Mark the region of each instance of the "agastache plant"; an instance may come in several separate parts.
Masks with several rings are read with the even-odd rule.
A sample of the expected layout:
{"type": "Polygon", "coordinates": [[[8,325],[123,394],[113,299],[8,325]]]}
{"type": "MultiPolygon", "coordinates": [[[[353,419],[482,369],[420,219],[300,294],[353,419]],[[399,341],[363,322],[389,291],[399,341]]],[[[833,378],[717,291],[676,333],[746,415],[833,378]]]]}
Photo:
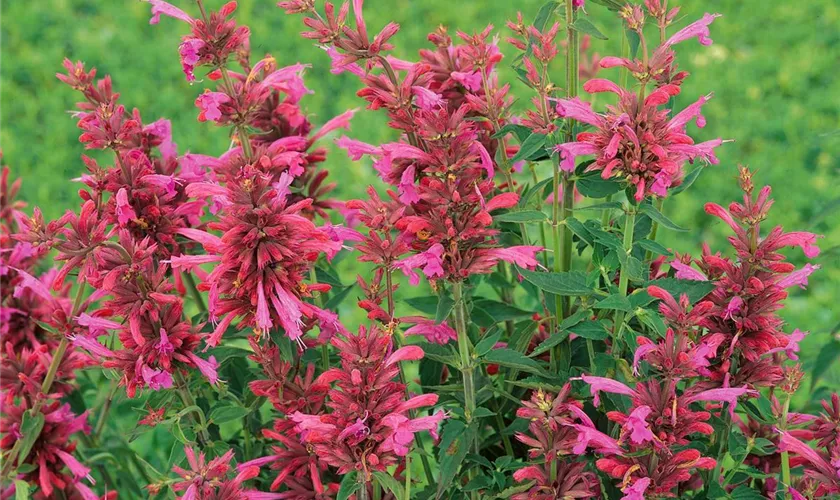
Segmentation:
{"type": "Polygon", "coordinates": [[[368,26],[364,2],[279,1],[278,8],[303,19],[303,37],[322,49],[326,58],[306,63],[279,56],[250,57],[250,29],[237,19],[237,3],[149,1],[152,25],[169,21],[183,29],[169,55],[196,98],[184,108],[203,127],[219,127],[230,133],[222,155],[178,151],[169,120],[145,121],[114,88],[119,81],[68,59],[57,78],[82,96],[73,113],[85,150],[80,167],[78,205],[54,221],[16,199],[19,188],[6,166],[0,178],[0,438],[2,497],[43,498],[319,499],[506,498],[520,499],[823,498],[840,494],[840,398],[833,394],[818,416],[795,412],[792,399],[801,386],[800,343],[808,333],[782,320],[783,301],[821,267],[789,255],[787,248],[799,247],[807,260],[819,258],[818,234],[771,227],[771,188],[756,188],[754,171],[717,160],[724,139],[698,140],[713,89],[685,99],[677,51],[691,40],[710,46],[717,13],[684,23],[667,0],[547,3],[531,24],[521,12],[500,31],[491,25],[473,34],[438,26],[414,59],[397,59],[400,25],[368,26]],[[729,234],[727,248],[703,245],[696,257],[656,242],[659,230],[684,230],[664,214],[664,200],[685,191],[706,168],[736,176],[743,198],[725,207],[711,202],[703,207],[729,234]],[[305,71],[317,64],[352,76],[360,106],[315,126],[306,109],[305,71]],[[335,199],[327,145],[333,143],[377,180],[345,200],[335,199]],[[390,136],[376,145],[357,140],[350,126],[355,113],[384,112],[390,136]],[[614,56],[598,40],[607,38],[592,21],[610,18],[624,51],[614,56]],[[528,89],[517,96],[498,70],[508,65],[528,89]],[[141,457],[138,439],[156,443],[165,452],[141,457]],[[136,408],[138,416],[126,425],[116,407],[136,408]],[[342,301],[355,295],[357,310],[342,301]]]}

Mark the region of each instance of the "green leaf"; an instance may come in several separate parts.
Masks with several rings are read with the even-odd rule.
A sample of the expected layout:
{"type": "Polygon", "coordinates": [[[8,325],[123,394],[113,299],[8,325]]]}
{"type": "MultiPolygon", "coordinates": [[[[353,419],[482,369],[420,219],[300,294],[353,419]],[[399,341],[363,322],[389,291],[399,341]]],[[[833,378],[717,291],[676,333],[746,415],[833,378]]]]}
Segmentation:
{"type": "Polygon", "coordinates": [[[529,357],[536,357],[550,350],[564,341],[568,338],[569,334],[568,330],[564,330],[550,336],[536,347],[529,355],[529,357]]]}
{"type": "Polygon", "coordinates": [[[688,232],[688,230],[679,226],[669,219],[652,205],[645,203],[639,206],[641,212],[649,217],[663,227],[678,232],[688,232]]]}
{"type": "Polygon", "coordinates": [[[625,28],[625,34],[629,43],[629,59],[635,59],[640,45],[641,40],[638,34],[634,31],[625,28]]]}
{"type": "Polygon", "coordinates": [[[487,335],[483,338],[475,345],[474,350],[475,354],[480,357],[491,351],[500,339],[502,332],[501,330],[497,329],[495,333],[487,335]]]}
{"type": "MultiPolygon", "coordinates": [[[[840,342],[833,339],[822,346],[817,356],[812,373],[811,388],[811,392],[816,387],[817,383],[829,368],[834,365],[834,363],[840,354],[840,342]]],[[[840,327],[840,323],[833,329],[832,336],[840,327]]]]}
{"type": "Polygon", "coordinates": [[[483,475],[479,475],[474,478],[467,483],[462,489],[462,491],[467,492],[475,491],[489,488],[492,484],[492,480],[489,476],[483,475]]]}
{"type": "Polygon", "coordinates": [[[607,40],[609,38],[601,32],[598,28],[585,18],[579,18],[569,27],[583,34],[587,34],[597,39],[603,40],[607,40]]]}
{"type": "Polygon", "coordinates": [[[705,167],[701,165],[697,167],[688,174],[683,180],[681,184],[670,191],[669,196],[673,196],[682,192],[692,185],[696,180],[699,176],[702,171],[705,167]]]}
{"type": "Polygon", "coordinates": [[[490,363],[538,375],[544,375],[545,371],[538,362],[517,351],[507,348],[493,349],[485,355],[483,359],[484,363],[490,363]]]}
{"type": "Polygon", "coordinates": [[[347,500],[359,489],[360,485],[357,479],[357,471],[351,471],[343,476],[337,496],[337,500],[347,500]]]}
{"type": "Polygon", "coordinates": [[[493,220],[497,222],[523,223],[542,222],[548,219],[548,216],[543,212],[535,210],[522,210],[524,211],[510,212],[493,216],[493,220]]]}
{"type": "Polygon", "coordinates": [[[646,239],[641,239],[635,243],[645,250],[650,251],[652,254],[669,256],[673,254],[668,249],[660,244],[654,241],[646,239]]]}
{"type": "Polygon", "coordinates": [[[599,210],[613,210],[622,208],[622,204],[619,202],[607,202],[593,205],[576,207],[573,209],[576,211],[599,210]]]}
{"type": "Polygon", "coordinates": [[[520,142],[524,141],[531,133],[531,129],[523,125],[519,124],[514,124],[510,123],[505,125],[494,134],[493,133],[492,138],[497,139],[501,138],[511,133],[513,133],[517,137],[520,142]]]}
{"type": "Polygon", "coordinates": [[[585,196],[591,198],[602,198],[618,192],[622,189],[622,185],[618,182],[613,180],[607,180],[603,179],[597,174],[585,176],[577,180],[576,185],[579,192],[585,196]]]}
{"type": "Polygon", "coordinates": [[[455,304],[454,300],[444,293],[440,293],[439,300],[436,308],[435,317],[435,324],[441,324],[447,319],[451,312],[455,304]]]}
{"type": "Polygon", "coordinates": [[[216,424],[220,424],[240,419],[248,415],[251,411],[250,409],[240,406],[222,404],[214,407],[210,412],[208,419],[216,424]]]}
{"type": "Polygon", "coordinates": [[[443,426],[439,448],[439,468],[440,472],[436,498],[442,500],[446,491],[452,483],[458,472],[463,461],[470,449],[470,445],[476,434],[460,420],[449,419],[443,426]]]}
{"type": "Polygon", "coordinates": [[[580,221],[573,217],[567,217],[565,221],[566,226],[579,238],[587,244],[591,246],[594,241],[592,234],[588,230],[580,221]]]}
{"type": "Polygon", "coordinates": [[[632,306],[630,302],[626,297],[619,294],[612,294],[594,305],[592,309],[597,309],[618,310],[626,312],[632,312],[632,306]]]}
{"type": "Polygon", "coordinates": [[[759,491],[750,487],[749,485],[743,484],[734,489],[729,495],[731,499],[736,500],[764,500],[765,498],[759,491]]]}
{"type": "Polygon", "coordinates": [[[486,408],[482,407],[478,407],[473,414],[473,418],[484,418],[495,415],[495,413],[486,408]]]}
{"type": "Polygon", "coordinates": [[[646,282],[644,286],[657,286],[669,292],[677,301],[682,294],[687,294],[691,304],[695,303],[703,298],[711,292],[715,287],[714,283],[703,281],[688,280],[673,278],[663,278],[646,282]]]}
{"type": "Polygon", "coordinates": [[[502,322],[512,320],[527,318],[532,316],[532,312],[523,310],[505,303],[486,299],[480,299],[473,302],[474,306],[485,310],[490,317],[496,322],[502,322]]]}
{"type": "Polygon", "coordinates": [[[629,279],[632,281],[642,281],[646,279],[645,271],[644,266],[640,260],[632,256],[628,256],[626,260],[623,265],[625,265],[629,279]]]}
{"type": "Polygon", "coordinates": [[[550,272],[537,272],[531,271],[517,267],[517,271],[528,281],[537,287],[547,292],[563,296],[581,296],[593,294],[594,290],[587,284],[586,275],[582,272],[576,271],[572,271],[560,273],[550,272]]]}
{"type": "Polygon", "coordinates": [[[547,185],[554,180],[550,177],[539,182],[529,189],[527,193],[523,195],[518,204],[518,206],[523,207],[527,206],[531,199],[536,195],[542,192],[542,190],[549,186],[547,185]]]}
{"type": "Polygon", "coordinates": [[[372,474],[375,480],[385,489],[391,492],[395,498],[400,498],[404,497],[405,490],[403,485],[400,484],[394,477],[387,473],[377,471],[372,474]]]}
{"type": "Polygon", "coordinates": [[[413,308],[418,310],[423,313],[430,316],[435,315],[437,310],[439,300],[437,296],[427,296],[423,297],[415,297],[404,299],[404,302],[413,308]]]}
{"type": "Polygon", "coordinates": [[[624,4],[616,0],[592,0],[593,3],[599,4],[606,7],[610,10],[615,11],[619,11],[624,4]]]}
{"type": "Polygon", "coordinates": [[[15,500],[28,500],[30,497],[30,489],[29,485],[26,481],[18,479],[14,479],[15,493],[15,500]]]}
{"type": "Polygon", "coordinates": [[[510,160],[511,164],[524,159],[531,159],[536,153],[540,152],[544,149],[546,140],[546,135],[542,134],[532,133],[521,145],[519,150],[515,156],[510,160]]]}
{"type": "Polygon", "coordinates": [[[560,4],[557,0],[550,0],[541,6],[534,20],[534,26],[538,31],[543,31],[549,20],[560,4]]]}
{"type": "Polygon", "coordinates": [[[776,447],[769,439],[759,437],[754,439],[753,449],[752,447],[751,453],[760,456],[765,456],[770,455],[776,452],[776,447]]]}
{"type": "Polygon", "coordinates": [[[571,328],[570,327],[570,332],[587,339],[596,340],[603,340],[608,337],[608,333],[603,324],[597,321],[589,320],[581,323],[571,328]]]}
{"type": "Polygon", "coordinates": [[[22,464],[28,456],[34,444],[37,440],[44,426],[45,418],[43,412],[39,412],[34,417],[30,411],[26,411],[23,415],[20,430],[22,435],[20,448],[18,453],[17,462],[18,465],[22,464]]]}

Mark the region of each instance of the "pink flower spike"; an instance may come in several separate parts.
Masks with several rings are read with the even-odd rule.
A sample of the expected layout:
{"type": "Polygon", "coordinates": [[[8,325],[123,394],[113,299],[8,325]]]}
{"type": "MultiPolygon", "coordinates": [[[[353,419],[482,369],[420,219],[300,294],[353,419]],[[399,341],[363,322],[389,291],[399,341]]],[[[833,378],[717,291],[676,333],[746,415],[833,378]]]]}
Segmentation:
{"type": "Polygon", "coordinates": [[[136,214],[129,202],[125,188],[120,188],[116,195],[116,209],[118,217],[119,226],[125,226],[128,222],[137,218],[136,214]]]}
{"type": "Polygon", "coordinates": [[[173,18],[181,20],[191,25],[194,21],[192,17],[182,10],[162,0],[144,0],[151,4],[151,10],[152,16],[149,24],[155,25],[159,23],[161,14],[163,14],[173,18]]]}
{"type": "Polygon", "coordinates": [[[678,260],[674,260],[669,265],[676,271],[675,274],[676,278],[680,279],[700,281],[708,281],[708,278],[704,274],[688,265],[684,264],[678,260]]]}
{"type": "Polygon", "coordinates": [[[701,45],[708,46],[712,44],[710,34],[709,25],[718,17],[722,16],[719,14],[712,14],[706,13],[702,18],[679,31],[669,38],[663,45],[663,47],[670,47],[680,42],[696,37],[701,45]]]}
{"type": "Polygon", "coordinates": [[[207,378],[211,385],[215,385],[218,381],[217,369],[218,365],[214,356],[210,356],[208,360],[204,360],[191,352],[186,355],[196,366],[203,375],[207,378]]]}
{"type": "Polygon", "coordinates": [[[593,403],[596,408],[600,404],[599,392],[604,391],[610,393],[627,395],[632,397],[637,395],[636,391],[622,383],[608,378],[592,376],[582,375],[581,378],[584,382],[590,385],[590,391],[593,398],[593,403]]]}

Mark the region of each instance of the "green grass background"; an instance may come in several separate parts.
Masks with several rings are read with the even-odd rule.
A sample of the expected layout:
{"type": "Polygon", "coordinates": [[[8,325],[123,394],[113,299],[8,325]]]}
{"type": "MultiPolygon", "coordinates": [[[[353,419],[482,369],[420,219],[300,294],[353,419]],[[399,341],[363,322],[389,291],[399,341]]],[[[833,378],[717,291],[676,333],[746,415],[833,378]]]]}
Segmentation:
{"type": "MultiPolygon", "coordinates": [[[[840,56],[840,5],[834,0],[682,0],[681,27],[709,11],[724,14],[711,26],[714,45],[705,48],[693,41],[677,46],[679,66],[691,73],[676,104],[680,109],[710,91],[716,96],[705,108],[708,127],[695,133],[700,141],[719,136],[736,141],[720,147],[721,164],[707,169],[690,191],[666,203],[666,213],[682,226],[693,228],[690,233],[662,233],[664,242],[678,251],[699,254],[700,243],[707,240],[713,248],[727,252],[724,227],[703,212],[703,202],[712,201],[725,205],[737,197],[736,166],[744,163],[758,170],[758,182],[773,185],[776,202],[770,222],[792,230],[806,230],[823,234],[820,272],[814,275],[809,291],[792,290],[784,312],[790,327],[812,331],[803,346],[803,360],[809,373],[840,319],[840,223],[840,80],[837,75],[840,56]]],[[[0,73],[0,145],[14,175],[24,177],[22,197],[52,217],[78,206],[77,185],[69,181],[83,170],[75,120],[68,114],[79,95],[53,77],[65,56],[98,67],[100,77],[110,73],[125,105],[139,108],[146,123],[161,117],[171,118],[178,149],[218,155],[228,147],[227,131],[197,122],[193,101],[205,84],[189,85],[182,75],[176,47],[187,25],[165,16],[158,26],[149,26],[149,5],[135,0],[41,0],[2,2],[2,69],[0,73]]],[[[287,16],[269,0],[242,0],[236,18],[251,27],[254,59],[270,52],[281,64],[312,63],[306,79],[313,93],[303,103],[317,125],[348,108],[364,105],[355,95],[360,82],[350,75],[330,75],[327,55],[299,36],[301,17],[287,16]]],[[[394,40],[396,56],[412,60],[419,48],[427,47],[426,35],[438,25],[472,32],[492,22],[506,38],[504,23],[520,10],[531,20],[544,0],[455,0],[367,0],[365,7],[369,31],[393,19],[403,27],[394,40]]],[[[334,149],[327,162],[341,198],[361,197],[366,184],[377,182],[368,162],[350,162],[344,153],[334,149]]],[[[351,136],[370,142],[396,140],[396,133],[386,128],[382,113],[362,110],[354,120],[351,136]]],[[[617,33],[618,22],[603,8],[589,1],[588,12],[605,34],[617,33]]],[[[604,56],[618,52],[618,37],[606,41],[593,40],[593,49],[604,56]]],[[[502,80],[512,81],[523,105],[530,97],[503,62],[502,80]]],[[[828,387],[840,387],[840,369],[830,369],[821,383],[828,387]]],[[[346,283],[355,274],[350,257],[345,261],[346,283]]],[[[172,0],[187,11],[196,11],[192,1],[172,0]]],[[[798,250],[792,252],[798,264],[804,263],[798,250]]],[[[548,165],[541,166],[543,178],[550,174],[548,165]]],[[[503,43],[503,52],[512,57],[513,51],[503,43]]],[[[615,71],[603,71],[602,76],[615,77],[615,71]]],[[[212,9],[223,2],[207,0],[212,9]]],[[[807,394],[799,396],[801,406],[808,398],[807,394]]]]}

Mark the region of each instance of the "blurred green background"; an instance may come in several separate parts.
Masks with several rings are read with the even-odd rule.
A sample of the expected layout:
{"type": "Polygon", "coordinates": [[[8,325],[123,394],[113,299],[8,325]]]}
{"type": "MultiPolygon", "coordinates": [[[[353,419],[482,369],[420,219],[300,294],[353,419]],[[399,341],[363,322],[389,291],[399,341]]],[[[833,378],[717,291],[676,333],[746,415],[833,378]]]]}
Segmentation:
{"type": "MultiPolygon", "coordinates": [[[[693,41],[677,46],[680,68],[691,73],[676,104],[679,109],[712,91],[716,96],[705,108],[708,127],[695,133],[699,141],[719,136],[736,141],[719,148],[721,163],[706,170],[690,191],[666,202],[666,213],[682,226],[694,228],[688,233],[661,232],[664,242],[679,252],[699,254],[701,242],[708,241],[714,249],[728,252],[724,228],[703,212],[703,202],[712,201],[725,205],[737,197],[736,166],[744,163],[758,170],[758,182],[773,185],[776,202],[771,221],[790,230],[806,230],[823,234],[820,272],[813,276],[809,291],[792,290],[784,314],[790,327],[812,331],[802,348],[807,371],[828,359],[817,360],[840,323],[840,188],[840,81],[837,70],[840,57],[840,5],[836,0],[685,0],[670,3],[682,6],[680,28],[708,11],[724,14],[711,26],[714,45],[705,48],[693,41]]],[[[227,131],[197,122],[193,101],[205,84],[188,85],[181,71],[176,48],[187,25],[165,16],[157,26],[149,26],[149,5],[135,0],[43,0],[36,2],[2,1],[2,74],[0,146],[14,176],[24,177],[22,197],[52,217],[77,206],[77,185],[69,181],[83,170],[75,121],[68,113],[79,96],[54,78],[64,56],[98,67],[100,77],[110,73],[125,105],[139,108],[146,123],[163,116],[171,119],[179,150],[218,155],[228,147],[227,131]]],[[[298,34],[302,27],[300,16],[286,16],[271,0],[241,1],[236,18],[251,27],[254,60],[269,52],[282,64],[311,63],[306,85],[315,93],[303,101],[316,125],[349,108],[364,106],[355,95],[360,82],[350,75],[330,75],[328,56],[298,34]]],[[[403,27],[393,40],[398,58],[416,59],[417,49],[429,46],[425,36],[439,24],[470,32],[494,23],[503,39],[508,35],[503,23],[520,11],[531,20],[544,0],[457,0],[367,0],[365,7],[369,31],[393,19],[403,27]]],[[[330,171],[342,198],[361,197],[366,184],[377,182],[368,162],[350,162],[344,153],[331,146],[330,171]]],[[[396,133],[386,128],[382,113],[362,110],[354,120],[350,136],[370,142],[396,140],[396,133]]],[[[619,22],[601,6],[588,1],[587,11],[605,34],[617,33],[619,22]]],[[[522,107],[531,97],[503,61],[502,80],[512,82],[522,107]]],[[[605,41],[593,40],[592,50],[603,55],[618,53],[618,37],[605,41]]],[[[840,388],[840,368],[828,370],[820,385],[840,388]]],[[[193,1],[172,0],[187,11],[196,11],[193,1]]],[[[353,266],[345,264],[347,283],[353,276],[353,266]]],[[[209,8],[217,8],[223,1],[207,1],[209,8]]],[[[513,51],[502,42],[503,52],[512,57],[513,51]]],[[[615,77],[614,70],[601,72],[604,77],[615,77]]],[[[802,264],[801,251],[790,252],[802,264]]],[[[541,176],[551,173],[546,163],[541,176]]]]}

